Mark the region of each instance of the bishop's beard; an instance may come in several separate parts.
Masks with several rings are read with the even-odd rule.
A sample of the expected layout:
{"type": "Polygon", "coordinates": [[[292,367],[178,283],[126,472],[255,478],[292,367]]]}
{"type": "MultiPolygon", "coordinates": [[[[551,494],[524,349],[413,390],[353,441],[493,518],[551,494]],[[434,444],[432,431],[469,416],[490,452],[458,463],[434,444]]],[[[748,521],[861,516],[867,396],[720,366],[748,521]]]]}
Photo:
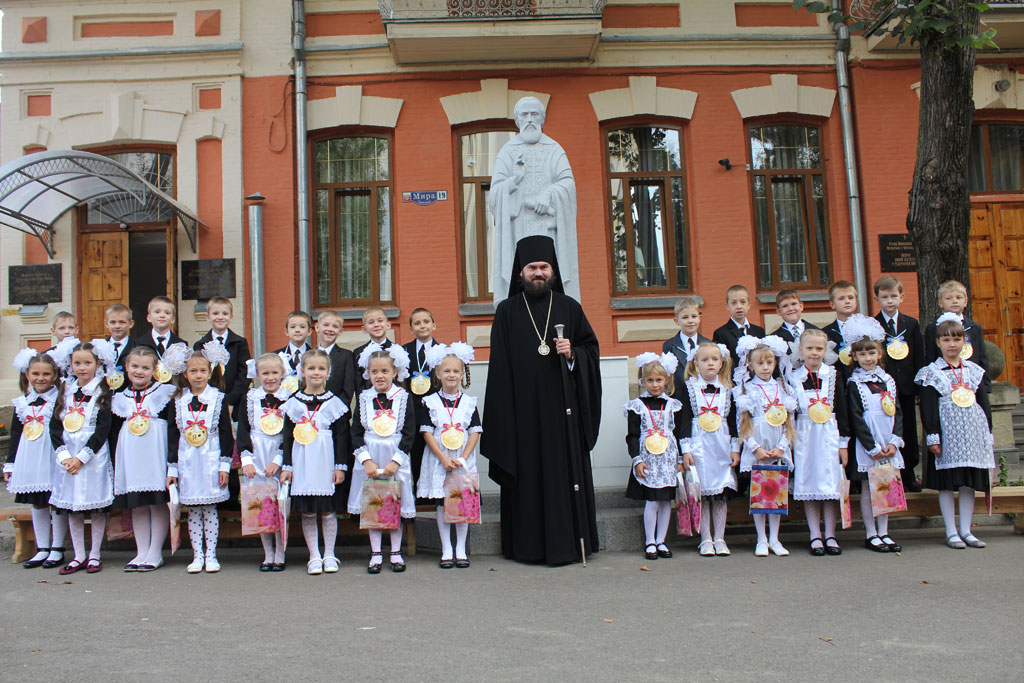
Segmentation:
{"type": "Polygon", "coordinates": [[[539,297],[548,294],[553,288],[557,277],[553,275],[545,280],[531,280],[524,276],[520,276],[522,288],[528,294],[535,297],[539,297]]]}

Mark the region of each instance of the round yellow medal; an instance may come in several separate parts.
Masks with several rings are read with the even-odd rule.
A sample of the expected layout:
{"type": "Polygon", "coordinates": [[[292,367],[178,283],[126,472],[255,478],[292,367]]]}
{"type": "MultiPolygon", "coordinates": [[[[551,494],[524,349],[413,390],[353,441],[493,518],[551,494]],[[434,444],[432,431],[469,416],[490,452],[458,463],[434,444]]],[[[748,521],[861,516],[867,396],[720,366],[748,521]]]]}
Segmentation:
{"type": "Polygon", "coordinates": [[[901,340],[894,340],[888,344],[886,350],[889,357],[895,360],[904,360],[909,354],[909,346],[901,340]]]}
{"type": "Polygon", "coordinates": [[[30,441],[34,441],[40,438],[43,434],[45,430],[41,423],[33,420],[25,424],[23,430],[23,436],[30,441]]]}
{"type": "Polygon", "coordinates": [[[896,405],[894,399],[886,393],[881,400],[881,408],[886,415],[891,417],[895,415],[896,409],[896,405]]]}
{"type": "Polygon", "coordinates": [[[832,415],[832,407],[823,402],[816,402],[809,406],[808,413],[810,419],[817,424],[824,424],[828,422],[832,415]]]}
{"type": "Polygon", "coordinates": [[[154,374],[154,378],[159,382],[165,384],[171,380],[173,376],[172,374],[160,360],[157,364],[154,374]]]}
{"type": "Polygon", "coordinates": [[[648,434],[644,442],[646,450],[653,455],[660,455],[666,452],[670,442],[660,430],[654,430],[648,434]]]}
{"type": "Polygon", "coordinates": [[[310,422],[303,422],[295,426],[293,432],[294,440],[305,446],[313,443],[317,437],[318,431],[315,425],[310,422]]]}
{"type": "Polygon", "coordinates": [[[65,431],[73,433],[79,431],[84,425],[84,417],[82,413],[75,411],[70,411],[64,418],[62,422],[65,431]]]}
{"type": "Polygon", "coordinates": [[[765,418],[769,425],[773,427],[779,427],[785,424],[788,418],[788,411],[782,406],[778,404],[774,404],[766,411],[765,418]]]}
{"type": "Polygon", "coordinates": [[[135,436],[142,436],[148,431],[150,424],[149,418],[141,415],[134,415],[128,422],[128,429],[129,433],[135,436]]]}
{"type": "Polygon", "coordinates": [[[429,392],[431,385],[429,378],[424,374],[416,374],[412,379],[410,383],[410,388],[415,395],[421,396],[429,392]]]}
{"type": "Polygon", "coordinates": [[[395,418],[385,413],[375,417],[372,421],[372,427],[375,434],[381,437],[388,437],[395,433],[397,426],[397,422],[395,418]]]}
{"type": "Polygon", "coordinates": [[[973,355],[973,346],[970,342],[965,342],[959,353],[959,357],[964,360],[970,359],[973,355]]]}
{"type": "Polygon", "coordinates": [[[297,392],[299,387],[299,381],[297,376],[292,375],[287,377],[282,381],[281,386],[286,391],[290,394],[293,394],[297,392]]]}
{"type": "Polygon", "coordinates": [[[445,449],[456,451],[462,447],[466,441],[466,437],[465,432],[454,427],[450,426],[442,431],[441,438],[441,442],[445,449]]]}
{"type": "Polygon", "coordinates": [[[186,442],[191,446],[197,448],[203,446],[206,442],[208,438],[208,431],[205,427],[198,425],[194,425],[187,428],[184,434],[186,442]]]}
{"type": "Polygon", "coordinates": [[[106,380],[108,387],[113,390],[116,390],[123,386],[125,377],[120,371],[114,370],[107,375],[106,380]]]}
{"type": "Polygon", "coordinates": [[[276,435],[282,431],[284,424],[283,419],[279,413],[273,412],[264,415],[260,420],[260,428],[263,433],[271,436],[276,435]]]}
{"type": "Polygon", "coordinates": [[[842,348],[839,352],[839,359],[844,365],[849,366],[851,362],[851,354],[849,346],[842,348]]]}
{"type": "Polygon", "coordinates": [[[704,432],[715,432],[721,427],[722,419],[720,415],[711,411],[701,412],[698,418],[698,425],[704,432]]]}
{"type": "Polygon", "coordinates": [[[951,396],[953,403],[962,408],[967,408],[973,405],[976,401],[976,397],[975,393],[963,385],[960,385],[953,389],[951,396]]]}

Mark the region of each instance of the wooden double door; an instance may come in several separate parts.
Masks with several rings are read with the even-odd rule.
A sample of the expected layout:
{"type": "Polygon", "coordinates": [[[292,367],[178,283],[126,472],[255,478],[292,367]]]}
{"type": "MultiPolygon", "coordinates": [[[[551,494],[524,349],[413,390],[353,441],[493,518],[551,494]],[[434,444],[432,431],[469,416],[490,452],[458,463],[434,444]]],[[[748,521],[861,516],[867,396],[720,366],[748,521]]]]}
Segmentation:
{"type": "Polygon", "coordinates": [[[970,271],[973,315],[982,327],[986,339],[1000,347],[1006,358],[1006,367],[999,379],[1024,388],[1024,203],[989,203],[973,205],[970,239],[970,271]]]}

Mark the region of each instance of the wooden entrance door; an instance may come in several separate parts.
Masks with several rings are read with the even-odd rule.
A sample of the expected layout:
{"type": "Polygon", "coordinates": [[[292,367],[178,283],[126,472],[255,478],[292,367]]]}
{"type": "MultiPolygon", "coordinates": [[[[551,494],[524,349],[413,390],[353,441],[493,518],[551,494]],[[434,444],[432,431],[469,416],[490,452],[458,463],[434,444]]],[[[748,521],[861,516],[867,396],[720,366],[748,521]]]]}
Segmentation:
{"type": "Polygon", "coordinates": [[[121,230],[116,232],[82,233],[80,241],[80,287],[81,305],[80,338],[85,339],[108,336],[105,326],[105,311],[111,305],[117,303],[127,304],[129,294],[128,231],[121,230]]]}
{"type": "Polygon", "coordinates": [[[975,318],[982,326],[986,338],[1000,347],[1006,358],[1006,367],[1000,379],[1024,388],[1024,204],[988,204],[973,206],[970,240],[970,269],[973,313],[975,318]]]}

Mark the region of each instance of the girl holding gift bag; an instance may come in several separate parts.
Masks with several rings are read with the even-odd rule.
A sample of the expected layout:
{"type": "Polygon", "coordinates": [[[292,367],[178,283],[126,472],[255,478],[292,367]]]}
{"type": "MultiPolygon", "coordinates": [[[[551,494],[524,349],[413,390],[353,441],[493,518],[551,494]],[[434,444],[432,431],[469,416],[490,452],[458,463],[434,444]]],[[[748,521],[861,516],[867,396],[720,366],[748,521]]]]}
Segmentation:
{"type": "Polygon", "coordinates": [[[448,346],[436,343],[425,352],[425,360],[434,375],[435,383],[440,390],[421,398],[424,409],[419,427],[427,447],[423,458],[416,488],[418,497],[437,507],[437,522],[442,548],[439,566],[445,569],[454,567],[465,568],[470,566],[466,546],[469,524],[465,522],[455,524],[456,540],[454,555],[451,540],[451,524],[446,521],[444,509],[445,481],[450,472],[465,472],[477,474],[476,449],[482,430],[475,397],[464,394],[461,389],[470,387],[468,363],[474,359],[474,349],[464,342],[456,342],[448,346]]]}
{"type": "Polygon", "coordinates": [[[291,482],[291,510],[301,512],[301,523],[310,558],[307,563],[307,574],[337,573],[339,565],[335,552],[338,524],[337,514],[344,500],[343,488],[350,453],[348,407],[326,387],[331,365],[330,356],[321,349],[311,349],[302,355],[299,366],[302,383],[300,390],[284,403],[282,484],[291,482]],[[319,542],[318,515],[322,527],[325,551],[321,557],[319,542]]]}
{"type": "Polygon", "coordinates": [[[814,556],[840,555],[842,551],[835,536],[839,507],[843,469],[847,465],[849,433],[844,388],[837,370],[824,362],[828,349],[828,337],[821,329],[808,329],[800,336],[798,349],[802,363],[788,378],[798,403],[794,457],[793,498],[803,501],[810,535],[810,554],[814,556]],[[825,539],[821,533],[821,518],[824,517],[825,539]]]}
{"type": "Polygon", "coordinates": [[[671,502],[676,498],[676,473],[693,464],[692,457],[681,455],[679,447],[684,422],[676,417],[683,404],[673,397],[673,376],[679,362],[673,353],[659,354],[648,352],[637,356],[638,378],[642,391],[641,396],[624,404],[623,411],[627,421],[626,443],[632,466],[626,492],[628,498],[644,501],[645,558],[650,560],[672,557],[672,551],[664,544],[671,519],[671,502]]]}
{"type": "MultiPolygon", "coordinates": [[[[857,469],[849,478],[863,482],[869,479],[868,470],[886,465],[893,465],[897,470],[903,468],[903,459],[899,450],[904,444],[902,437],[902,417],[894,379],[882,369],[884,353],[882,342],[885,338],[885,331],[877,320],[855,313],[845,323],[843,329],[844,340],[849,345],[856,366],[847,383],[847,393],[850,434],[856,441],[856,457],[857,469]]],[[[898,552],[903,549],[888,534],[888,514],[875,515],[869,486],[862,486],[861,509],[866,532],[865,547],[876,552],[898,552]]]]}
{"type": "Polygon", "coordinates": [[[111,430],[116,436],[114,472],[114,508],[131,511],[133,532],[138,554],[123,567],[126,572],[144,572],[153,571],[163,565],[162,547],[169,531],[169,519],[167,482],[169,446],[177,448],[178,432],[173,420],[171,400],[176,388],[172,385],[155,381],[154,376],[159,359],[152,348],[140,345],[131,349],[125,359],[125,373],[129,381],[127,387],[113,396],[110,407],[114,416],[111,430]]]}
{"type": "Polygon", "coordinates": [[[23,563],[24,568],[55,567],[63,563],[63,545],[68,529],[68,518],[51,512],[49,502],[56,473],[56,461],[51,440],[44,436],[60,392],[59,385],[61,370],[49,353],[39,354],[35,349],[25,348],[16,355],[13,364],[20,374],[19,382],[22,394],[13,399],[14,411],[10,433],[10,450],[3,472],[8,491],[15,494],[15,502],[32,506],[32,521],[38,553],[23,563]]]}
{"type": "Polygon", "coordinates": [[[107,519],[107,510],[114,500],[113,473],[108,443],[112,421],[110,389],[103,376],[115,368],[116,356],[112,343],[104,339],[95,339],[90,343],[78,344],[67,359],[72,377],[65,385],[63,395],[50,421],[50,435],[58,463],[58,468],[50,503],[63,513],[67,513],[75,558],[59,571],[63,575],[71,574],[83,569],[88,573],[96,573],[102,570],[100,552],[107,519]],[[91,515],[91,550],[86,561],[84,529],[86,511],[91,515]]]}
{"type": "MultiPolygon", "coordinates": [[[[242,473],[246,478],[245,483],[264,483],[276,481],[283,461],[282,447],[284,422],[283,407],[290,395],[281,385],[286,372],[284,364],[278,353],[267,353],[247,363],[250,379],[258,379],[260,386],[249,391],[238,417],[237,445],[242,465],[242,473]]],[[[285,555],[281,536],[279,532],[259,534],[266,555],[260,567],[261,572],[279,572],[285,570],[285,555]]]]}
{"type": "MultiPolygon", "coordinates": [[[[785,380],[782,365],[788,363],[788,345],[779,336],[771,335],[761,339],[746,335],[738,339],[736,352],[740,362],[734,377],[738,386],[733,389],[737,420],[737,431],[742,444],[740,472],[750,472],[755,464],[776,465],[793,468],[791,450],[795,435],[792,413],[798,406],[785,380]]],[[[754,556],[767,557],[770,551],[779,556],[787,556],[789,552],[778,539],[781,516],[777,514],[768,515],[768,533],[766,537],[764,514],[753,515],[757,536],[754,556]]]]}
{"type": "Polygon", "coordinates": [[[178,388],[172,408],[171,418],[180,439],[170,449],[168,475],[169,484],[178,483],[180,504],[189,508],[188,529],[194,557],[186,569],[189,574],[221,571],[216,554],[219,531],[217,504],[229,500],[228,481],[234,441],[229,413],[224,404],[225,394],[220,388],[222,380],[220,368],[230,360],[228,351],[215,340],[205,343],[198,354],[183,344],[173,344],[163,355],[163,364],[175,375],[178,388]]]}
{"type": "Polygon", "coordinates": [[[985,543],[971,533],[971,524],[975,502],[975,490],[989,490],[989,470],[995,466],[991,428],[991,413],[987,391],[982,390],[985,371],[982,367],[961,357],[966,334],[959,317],[951,313],[944,313],[936,322],[936,339],[942,356],[920,370],[915,378],[915,383],[920,386],[921,416],[929,452],[925,486],[939,491],[939,503],[946,529],[947,545],[956,549],[985,547],[985,543]],[[960,526],[957,532],[954,502],[954,492],[959,492],[960,526]]]}
{"type": "MultiPolygon", "coordinates": [[[[353,455],[360,466],[354,467],[348,503],[349,514],[360,514],[362,510],[362,487],[364,481],[381,476],[395,478],[400,484],[401,497],[400,516],[405,519],[415,518],[415,502],[409,453],[415,437],[416,419],[409,393],[394,382],[404,380],[409,374],[409,358],[405,349],[397,345],[390,345],[386,350],[372,341],[363,350],[358,359],[359,366],[364,369],[363,378],[370,381],[372,386],[360,392],[357,398],[358,413],[352,424],[352,439],[353,455]]],[[[390,531],[390,564],[392,572],[403,572],[406,567],[401,552],[403,529],[400,521],[397,528],[390,531]]],[[[369,529],[371,551],[367,571],[371,574],[379,574],[383,564],[381,547],[383,531],[379,529],[369,529]]]]}
{"type": "Polygon", "coordinates": [[[736,493],[738,486],[735,468],[740,462],[740,446],[733,411],[731,372],[731,356],[726,346],[709,342],[701,342],[690,355],[685,372],[686,381],[680,417],[681,429],[681,449],[684,456],[691,455],[700,478],[702,511],[700,527],[701,541],[697,549],[702,556],[729,555],[730,551],[724,539],[728,500],[736,493]]]}

